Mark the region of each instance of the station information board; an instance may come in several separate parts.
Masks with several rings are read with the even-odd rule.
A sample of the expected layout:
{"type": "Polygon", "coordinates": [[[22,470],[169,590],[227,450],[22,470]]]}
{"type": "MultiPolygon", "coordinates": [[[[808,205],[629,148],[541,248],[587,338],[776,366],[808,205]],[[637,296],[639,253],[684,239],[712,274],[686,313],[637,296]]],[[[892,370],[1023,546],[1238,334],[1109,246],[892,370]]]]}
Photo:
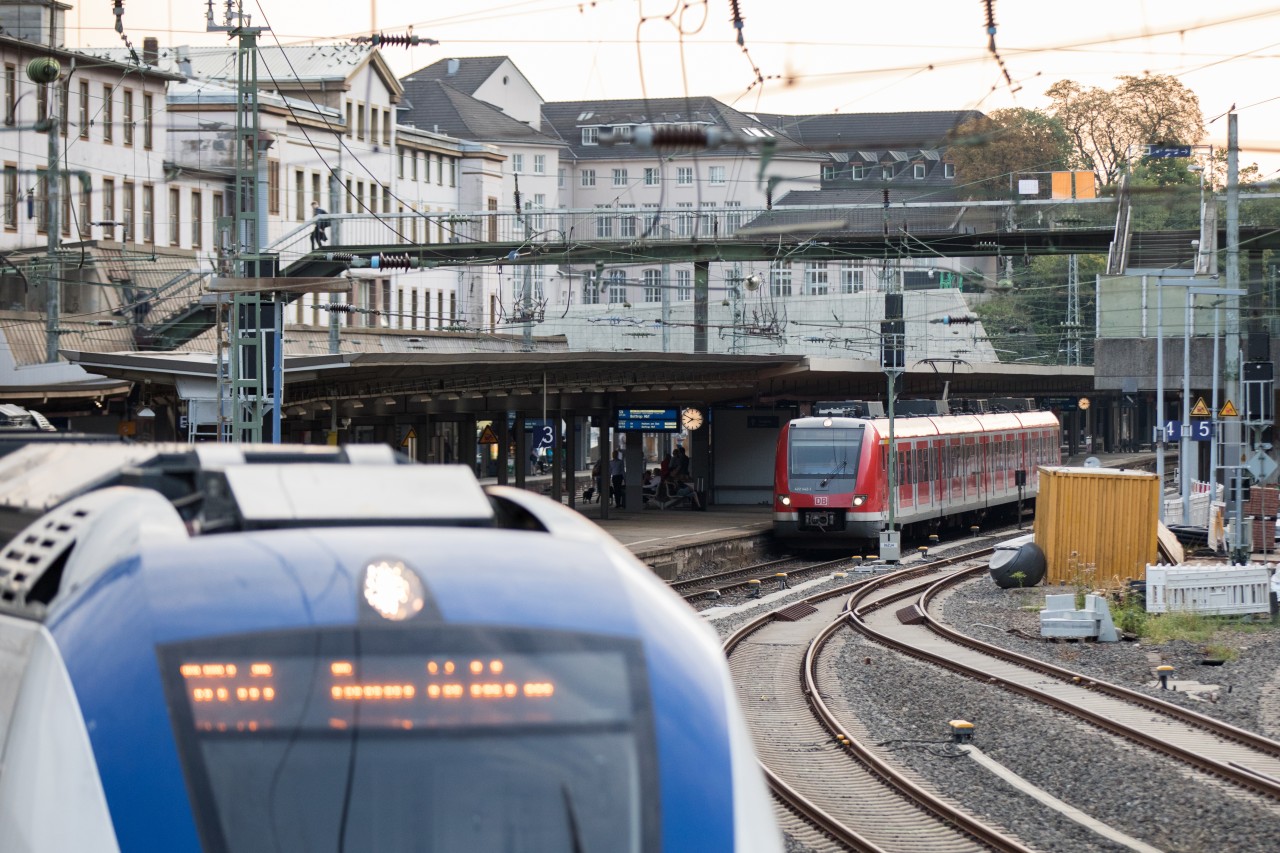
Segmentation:
{"type": "Polygon", "coordinates": [[[620,408],[616,410],[616,428],[620,431],[663,432],[679,432],[681,428],[680,419],[680,411],[676,408],[654,409],[620,408]]]}

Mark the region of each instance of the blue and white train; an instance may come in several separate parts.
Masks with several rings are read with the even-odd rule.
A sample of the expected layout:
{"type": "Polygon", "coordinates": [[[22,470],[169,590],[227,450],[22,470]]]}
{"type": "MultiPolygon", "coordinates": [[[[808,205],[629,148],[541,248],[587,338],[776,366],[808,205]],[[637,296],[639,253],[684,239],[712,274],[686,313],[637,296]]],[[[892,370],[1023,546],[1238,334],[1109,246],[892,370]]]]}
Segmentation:
{"type": "Polygon", "coordinates": [[[0,460],[0,514],[36,516],[0,553],[0,851],[32,851],[207,851],[774,851],[782,848],[769,798],[717,639],[650,571],[594,525],[557,503],[511,488],[482,488],[463,467],[408,465],[386,448],[248,448],[229,446],[52,445],[26,448],[0,460]]]}

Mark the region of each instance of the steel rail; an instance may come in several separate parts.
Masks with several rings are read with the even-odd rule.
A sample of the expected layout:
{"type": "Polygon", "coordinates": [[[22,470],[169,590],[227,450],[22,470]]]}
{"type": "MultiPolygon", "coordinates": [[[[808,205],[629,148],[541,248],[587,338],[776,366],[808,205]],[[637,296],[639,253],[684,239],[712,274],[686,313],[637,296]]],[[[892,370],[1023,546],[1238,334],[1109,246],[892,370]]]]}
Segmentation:
{"type": "MultiPolygon", "coordinates": [[[[995,850],[1010,853],[1029,853],[1028,848],[968,815],[909,780],[847,732],[819,697],[813,670],[820,648],[845,621],[843,616],[827,625],[806,650],[800,680],[805,699],[815,717],[845,747],[851,758],[863,765],[869,774],[936,821],[995,850]]],[[[818,806],[785,781],[762,761],[761,765],[771,790],[784,805],[841,843],[855,850],[883,853],[883,848],[844,824],[818,806]]],[[[889,578],[899,579],[932,573],[962,557],[957,557],[920,565],[886,576],[862,579],[800,599],[811,604],[846,595],[889,578]]],[[[743,625],[724,641],[726,658],[744,640],[775,620],[775,613],[771,611],[743,625]]]]}
{"type": "MultiPolygon", "coordinates": [[[[884,586],[892,576],[877,578],[878,583],[860,588],[853,593],[847,606],[849,624],[862,634],[897,651],[983,681],[997,684],[1011,691],[1092,723],[1100,728],[1154,750],[1178,759],[1191,766],[1273,799],[1280,799],[1280,781],[1232,762],[1223,762],[1162,739],[1158,736],[1115,720],[1101,713],[919,647],[872,628],[861,619],[863,615],[919,594],[921,602],[950,585],[987,570],[985,566],[976,566],[939,581],[925,584],[915,584],[860,607],[857,601],[884,586]]],[[[1123,702],[1156,711],[1177,721],[1249,747],[1256,741],[1262,741],[1264,755],[1275,756],[1280,745],[1214,719],[1097,679],[1017,654],[949,630],[938,632],[922,604],[916,603],[927,629],[964,647],[1064,681],[1123,702]]]]}

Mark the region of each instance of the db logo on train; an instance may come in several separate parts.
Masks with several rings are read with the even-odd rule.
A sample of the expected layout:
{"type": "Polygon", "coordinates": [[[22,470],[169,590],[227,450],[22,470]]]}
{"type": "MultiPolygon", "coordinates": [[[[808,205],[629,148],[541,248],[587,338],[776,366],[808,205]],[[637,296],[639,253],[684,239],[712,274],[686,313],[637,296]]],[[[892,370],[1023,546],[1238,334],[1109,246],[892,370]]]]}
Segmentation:
{"type": "Polygon", "coordinates": [[[815,505],[820,506],[828,506],[828,496],[818,495],[814,497],[814,501],[815,505]]]}

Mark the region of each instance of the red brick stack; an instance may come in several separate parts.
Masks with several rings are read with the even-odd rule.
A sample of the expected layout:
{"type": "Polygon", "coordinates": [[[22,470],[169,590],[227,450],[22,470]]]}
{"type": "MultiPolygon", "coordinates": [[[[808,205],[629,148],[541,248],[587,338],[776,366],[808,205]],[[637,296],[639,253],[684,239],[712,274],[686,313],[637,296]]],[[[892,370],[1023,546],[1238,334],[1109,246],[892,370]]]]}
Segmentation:
{"type": "Polygon", "coordinates": [[[1250,491],[1250,496],[1244,503],[1244,512],[1245,516],[1254,518],[1252,536],[1252,547],[1255,552],[1273,552],[1277,550],[1275,539],[1275,521],[1280,508],[1280,488],[1273,486],[1262,487],[1254,485],[1250,491]]]}

